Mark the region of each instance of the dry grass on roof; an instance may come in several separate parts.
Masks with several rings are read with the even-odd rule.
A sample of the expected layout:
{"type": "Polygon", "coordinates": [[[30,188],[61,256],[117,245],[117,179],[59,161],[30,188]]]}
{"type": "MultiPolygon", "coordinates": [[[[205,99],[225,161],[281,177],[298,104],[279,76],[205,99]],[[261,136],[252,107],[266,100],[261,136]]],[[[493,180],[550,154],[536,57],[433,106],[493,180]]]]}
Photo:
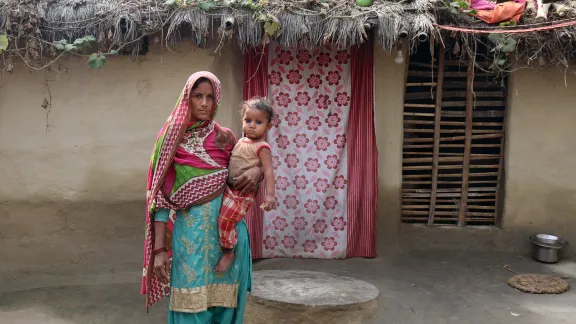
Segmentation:
{"type": "MultiPolygon", "coordinates": [[[[192,33],[194,41],[201,46],[211,37],[222,37],[224,21],[232,16],[236,23],[232,32],[225,33],[225,37],[231,37],[243,49],[261,44],[265,33],[262,28],[263,22],[254,20],[254,10],[245,6],[239,1],[227,3],[218,0],[210,11],[202,11],[195,5],[182,6],[166,4],[166,0],[0,0],[0,25],[13,37],[37,37],[37,31],[43,40],[49,42],[65,39],[72,40],[89,34],[113,47],[127,46],[136,42],[143,35],[164,31],[167,42],[177,42],[183,39],[180,35],[192,33]]],[[[400,30],[405,30],[414,35],[433,32],[433,17],[431,13],[436,0],[383,1],[377,0],[368,8],[359,7],[351,0],[328,0],[324,2],[293,0],[270,0],[260,11],[278,20],[279,29],[277,34],[269,38],[287,46],[302,44],[316,46],[328,42],[347,47],[359,44],[367,39],[365,22],[376,19],[382,27],[377,29],[378,39],[385,49],[392,50],[397,40],[400,30]]]]}
{"type": "MultiPolygon", "coordinates": [[[[268,40],[275,41],[286,46],[298,45],[312,47],[330,43],[343,47],[350,47],[366,41],[368,37],[367,27],[373,28],[376,40],[384,50],[391,52],[398,46],[401,34],[406,33],[414,50],[418,34],[425,34],[449,47],[456,46],[468,51],[474,42],[486,42],[485,35],[470,34],[458,32],[439,32],[434,23],[471,28],[499,28],[498,25],[487,25],[466,14],[447,10],[445,1],[435,0],[377,0],[369,7],[361,8],[352,0],[270,0],[260,9],[249,8],[244,0],[222,0],[211,3],[210,10],[203,10],[199,4],[210,0],[199,2],[188,0],[189,6],[167,4],[166,0],[0,0],[0,34],[6,33],[10,41],[9,55],[20,56],[26,60],[56,55],[53,43],[65,39],[69,41],[89,35],[97,38],[99,51],[105,52],[120,48],[137,56],[143,45],[140,40],[147,35],[154,35],[153,39],[167,45],[190,40],[202,47],[210,38],[217,39],[221,44],[233,41],[243,50],[259,45],[268,40]],[[263,29],[264,21],[255,19],[255,13],[262,14],[265,20],[278,23],[278,30],[272,37],[263,29]],[[226,21],[235,21],[231,29],[226,29],[226,21]]],[[[510,35],[518,44],[514,57],[529,61],[531,65],[540,67],[558,65],[568,68],[576,59],[576,26],[557,29],[510,35]]],[[[536,12],[529,8],[520,26],[506,28],[521,28],[551,24],[558,20],[576,19],[576,0],[555,1],[544,19],[536,18],[536,12]]],[[[510,68],[513,60],[509,60],[504,70],[510,68]]]]}

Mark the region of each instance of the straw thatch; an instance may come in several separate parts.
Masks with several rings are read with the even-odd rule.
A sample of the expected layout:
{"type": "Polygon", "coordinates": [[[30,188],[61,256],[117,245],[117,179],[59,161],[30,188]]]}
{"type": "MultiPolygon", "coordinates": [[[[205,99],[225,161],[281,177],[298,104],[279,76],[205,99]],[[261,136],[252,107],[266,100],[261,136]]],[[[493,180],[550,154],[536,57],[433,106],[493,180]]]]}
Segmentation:
{"type": "MultiPolygon", "coordinates": [[[[97,39],[98,51],[105,53],[115,49],[135,56],[142,51],[145,43],[140,40],[151,35],[151,40],[168,45],[189,39],[201,47],[211,38],[223,43],[231,39],[243,50],[274,40],[285,46],[299,45],[309,47],[330,43],[343,47],[349,47],[366,41],[372,29],[379,45],[388,52],[393,51],[402,41],[411,43],[414,50],[418,39],[430,39],[470,51],[474,42],[486,42],[486,35],[455,32],[444,32],[433,24],[467,27],[478,29],[499,27],[489,26],[470,16],[449,6],[450,1],[426,0],[377,0],[369,7],[360,7],[350,0],[268,0],[258,8],[254,8],[258,3],[251,0],[188,0],[189,6],[180,5],[180,0],[0,0],[0,34],[7,33],[10,43],[9,56],[20,56],[26,60],[55,56],[58,54],[53,44],[63,39],[70,41],[90,35],[97,39]],[[275,33],[265,29],[265,21],[279,27],[275,33]]],[[[517,57],[543,65],[561,63],[568,67],[570,62],[576,60],[576,26],[542,32],[534,32],[510,35],[517,44],[514,55],[506,54],[506,58],[517,57]]],[[[536,13],[529,8],[521,26],[505,28],[520,28],[538,23],[539,26],[576,17],[576,0],[566,0],[552,5],[546,19],[535,19],[536,13]]],[[[495,43],[488,46],[497,47],[495,43]]],[[[495,57],[500,55],[496,50],[495,57]]]]}
{"type": "MultiPolygon", "coordinates": [[[[254,19],[254,9],[245,7],[246,0],[216,1],[216,6],[207,11],[191,5],[185,7],[167,3],[166,0],[0,0],[0,30],[6,29],[12,38],[39,38],[47,43],[65,39],[71,40],[91,34],[110,47],[127,47],[144,35],[164,31],[167,42],[180,42],[183,33],[190,37],[198,45],[202,45],[211,37],[223,36],[219,31],[235,39],[242,50],[261,44],[264,36],[263,23],[254,19]],[[225,33],[223,23],[230,18],[234,18],[235,24],[231,32],[225,33]]],[[[344,48],[361,43],[367,39],[366,26],[369,19],[376,19],[383,25],[378,30],[378,38],[386,49],[391,50],[401,28],[406,29],[410,34],[429,33],[433,30],[433,18],[430,14],[434,0],[420,0],[397,2],[378,0],[369,8],[362,8],[347,0],[310,1],[294,0],[272,0],[263,6],[262,12],[278,19],[279,27],[277,35],[268,37],[288,46],[303,43],[312,47],[330,41],[344,48]]]]}

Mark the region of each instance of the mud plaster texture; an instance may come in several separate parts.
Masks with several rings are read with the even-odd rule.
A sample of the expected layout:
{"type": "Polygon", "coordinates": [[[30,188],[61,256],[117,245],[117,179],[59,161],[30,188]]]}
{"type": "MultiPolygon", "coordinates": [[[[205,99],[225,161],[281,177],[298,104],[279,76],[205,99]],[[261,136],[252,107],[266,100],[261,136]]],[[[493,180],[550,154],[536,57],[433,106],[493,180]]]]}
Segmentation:
{"type": "MultiPolygon", "coordinates": [[[[155,135],[168,115],[187,75],[202,68],[212,70],[220,77],[226,90],[219,121],[239,133],[239,126],[236,108],[242,93],[242,56],[229,52],[215,61],[210,50],[183,49],[177,55],[157,50],[133,63],[111,58],[105,70],[87,72],[85,61],[64,62],[64,70],[37,74],[22,68],[6,76],[0,88],[0,288],[0,324],[57,323],[165,323],[167,304],[162,302],[145,315],[139,287],[141,273],[145,174],[155,135]],[[47,83],[52,95],[52,108],[46,129],[46,111],[40,107],[48,92],[47,83]]],[[[575,246],[576,174],[573,169],[576,153],[573,143],[576,112],[573,108],[575,76],[568,76],[566,88],[563,73],[520,71],[511,78],[505,185],[504,228],[432,228],[400,225],[402,166],[402,118],[404,67],[393,63],[393,58],[378,51],[376,58],[376,132],[379,155],[378,258],[337,261],[303,260],[268,260],[256,262],[255,269],[312,270],[357,278],[375,285],[380,291],[374,323],[477,323],[574,324],[576,296],[573,290],[559,296],[533,296],[510,290],[505,281],[513,274],[498,267],[509,265],[518,272],[547,273],[553,271],[574,276],[573,263],[545,266],[523,258],[530,249],[525,237],[535,231],[558,233],[572,241],[565,255],[575,246]]],[[[249,308],[246,323],[254,323],[258,318],[251,318],[249,308]]]]}
{"type": "MultiPolygon", "coordinates": [[[[157,132],[170,113],[187,77],[197,70],[209,70],[217,74],[223,84],[222,103],[216,119],[239,135],[241,126],[238,110],[243,88],[243,57],[234,46],[225,46],[221,56],[213,56],[215,43],[205,49],[197,49],[184,44],[167,52],[154,43],[147,54],[132,62],[126,56],[110,57],[105,69],[97,71],[87,69],[85,60],[80,58],[64,59],[51,71],[31,71],[17,61],[15,72],[5,74],[0,83],[0,203],[4,204],[9,213],[0,216],[0,238],[23,237],[24,241],[35,240],[49,232],[55,235],[60,231],[75,231],[86,218],[81,215],[88,207],[97,209],[98,220],[113,227],[127,224],[126,216],[140,229],[146,174],[150,155],[157,132]],[[98,206],[112,203],[138,207],[124,215],[106,214],[108,208],[98,206]],[[23,211],[14,208],[23,202],[34,203],[23,211]],[[45,99],[50,99],[50,113],[41,107],[45,99]]],[[[576,241],[576,173],[572,171],[576,161],[575,131],[576,111],[574,107],[576,77],[553,69],[535,71],[523,69],[513,73],[508,84],[508,106],[503,209],[503,230],[491,230],[492,245],[507,249],[526,249],[525,238],[536,231],[559,235],[573,243],[564,251],[565,255],[575,255],[576,241]]],[[[383,247],[404,235],[405,230],[400,223],[402,182],[403,102],[405,66],[393,63],[395,58],[376,48],[375,59],[375,129],[378,153],[379,191],[377,218],[378,246],[383,247]]],[[[463,231],[455,248],[477,248],[468,237],[477,235],[475,231],[463,231]]],[[[100,225],[88,231],[101,232],[100,225]]]]}

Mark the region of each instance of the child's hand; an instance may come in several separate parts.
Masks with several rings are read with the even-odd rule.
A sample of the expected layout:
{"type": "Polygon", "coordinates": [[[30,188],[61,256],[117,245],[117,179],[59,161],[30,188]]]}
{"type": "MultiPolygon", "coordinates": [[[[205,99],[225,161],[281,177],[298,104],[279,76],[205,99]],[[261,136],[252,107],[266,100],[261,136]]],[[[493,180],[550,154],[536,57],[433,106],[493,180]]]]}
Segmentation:
{"type": "Polygon", "coordinates": [[[266,195],[264,199],[264,203],[261,206],[262,209],[266,211],[269,211],[275,208],[276,200],[274,196],[270,195],[266,195]]]}

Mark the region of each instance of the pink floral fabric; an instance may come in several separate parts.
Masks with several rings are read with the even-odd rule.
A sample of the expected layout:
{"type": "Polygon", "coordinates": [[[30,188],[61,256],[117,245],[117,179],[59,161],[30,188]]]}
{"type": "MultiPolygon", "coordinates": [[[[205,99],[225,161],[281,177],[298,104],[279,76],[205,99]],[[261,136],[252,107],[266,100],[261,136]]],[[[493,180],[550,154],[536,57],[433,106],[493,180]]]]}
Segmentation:
{"type": "Polygon", "coordinates": [[[277,209],[264,213],[263,258],[283,257],[304,258],[346,258],[347,222],[346,206],[348,185],[346,136],[350,107],[350,52],[337,50],[328,46],[312,50],[286,48],[271,43],[268,76],[269,96],[279,115],[274,120],[274,126],[268,134],[268,141],[272,146],[273,160],[276,182],[277,209]]]}

